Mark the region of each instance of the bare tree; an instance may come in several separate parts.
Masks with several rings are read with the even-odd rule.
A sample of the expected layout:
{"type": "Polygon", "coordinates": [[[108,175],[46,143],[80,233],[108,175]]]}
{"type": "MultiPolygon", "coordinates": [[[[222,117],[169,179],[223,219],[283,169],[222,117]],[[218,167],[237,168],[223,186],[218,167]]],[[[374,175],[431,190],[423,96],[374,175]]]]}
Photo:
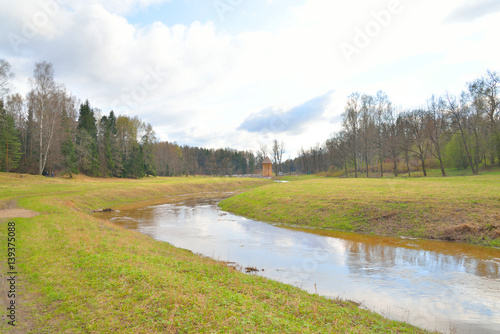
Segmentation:
{"type": "Polygon", "coordinates": [[[420,160],[424,176],[427,176],[426,164],[427,154],[429,153],[431,144],[429,138],[429,132],[427,127],[426,116],[426,111],[423,109],[417,109],[407,113],[407,124],[409,131],[410,137],[412,142],[411,151],[415,157],[416,157],[420,160]]]}
{"type": "Polygon", "coordinates": [[[260,167],[258,168],[262,167],[262,163],[265,158],[266,158],[268,154],[268,150],[267,145],[261,144],[257,152],[257,155],[256,164],[260,167]]]}
{"type": "Polygon", "coordinates": [[[488,71],[486,77],[483,77],[469,84],[469,93],[475,107],[478,111],[486,116],[486,123],[489,125],[481,127],[485,130],[482,131],[485,136],[485,141],[489,148],[491,166],[494,165],[497,157],[498,157],[500,166],[500,130],[499,126],[500,98],[498,95],[500,88],[500,75],[496,72],[488,71]]]}
{"type": "Polygon", "coordinates": [[[11,71],[11,66],[6,60],[2,59],[0,59],[0,100],[4,98],[9,92],[10,90],[9,84],[10,80],[14,77],[14,75],[11,71]]]}
{"type": "Polygon", "coordinates": [[[444,135],[448,125],[445,108],[445,103],[443,99],[437,99],[433,95],[429,101],[428,99],[427,106],[426,125],[428,130],[428,134],[433,148],[431,151],[432,155],[439,161],[442,174],[443,178],[446,176],[442,154],[444,135]]]}
{"type": "Polygon", "coordinates": [[[398,130],[399,130],[397,122],[398,114],[399,113],[393,106],[389,104],[387,109],[384,114],[384,120],[382,124],[383,128],[382,132],[385,138],[385,143],[384,145],[386,149],[387,155],[393,162],[393,170],[394,176],[398,176],[398,169],[397,165],[398,159],[400,152],[399,137],[398,130]]]}
{"type": "Polygon", "coordinates": [[[339,133],[333,134],[330,139],[326,143],[326,147],[331,156],[331,160],[334,165],[339,167],[340,169],[345,168],[345,173],[346,179],[348,176],[348,153],[346,147],[346,135],[344,131],[340,131],[339,133]]]}
{"type": "Polygon", "coordinates": [[[487,131],[483,131],[488,128],[485,125],[485,109],[482,105],[485,101],[478,100],[471,86],[469,86],[469,90],[461,95],[465,105],[469,107],[465,110],[468,110],[467,121],[473,148],[472,153],[474,163],[477,174],[479,173],[479,166],[485,153],[485,145],[488,140],[487,131]]]}
{"type": "Polygon", "coordinates": [[[401,151],[404,153],[407,169],[408,177],[411,177],[410,163],[410,153],[412,146],[412,142],[410,129],[408,124],[409,122],[407,114],[401,114],[398,118],[397,122],[398,126],[398,133],[399,139],[398,139],[401,151]]]}
{"type": "Polygon", "coordinates": [[[361,110],[359,117],[359,126],[360,150],[363,157],[366,169],[366,173],[367,179],[369,176],[369,160],[371,157],[375,132],[375,129],[373,116],[375,108],[374,102],[374,98],[368,95],[364,94],[361,98],[362,105],[361,110]]]}
{"type": "Polygon", "coordinates": [[[285,144],[282,140],[280,143],[277,139],[274,139],[272,148],[273,160],[275,167],[275,175],[277,176],[282,170],[282,157],[285,150],[285,144]]]}
{"type": "Polygon", "coordinates": [[[309,171],[310,166],[309,157],[309,152],[304,150],[304,149],[302,146],[299,152],[299,157],[301,166],[301,170],[306,174],[309,174],[310,170],[309,171]]]}
{"type": "Polygon", "coordinates": [[[342,124],[345,131],[348,137],[348,143],[349,149],[351,153],[351,161],[354,166],[355,178],[357,178],[358,166],[358,155],[359,117],[361,110],[361,97],[359,93],[352,93],[348,98],[347,103],[345,107],[345,111],[342,115],[342,124]]]}
{"type": "Polygon", "coordinates": [[[478,174],[478,171],[475,170],[475,165],[472,158],[471,150],[469,142],[468,124],[468,120],[467,115],[469,111],[469,108],[466,104],[462,103],[463,101],[458,102],[455,96],[452,96],[448,93],[446,99],[448,116],[452,122],[452,126],[460,132],[467,158],[472,169],[474,175],[478,174]]]}
{"type": "Polygon", "coordinates": [[[33,109],[38,129],[39,152],[39,174],[42,174],[47,164],[47,159],[53,144],[54,138],[56,134],[60,119],[58,112],[62,106],[63,101],[62,97],[65,93],[63,89],[59,88],[54,80],[54,67],[50,62],[35,63],[34,76],[31,80],[32,89],[28,95],[29,108],[33,109]]]}
{"type": "Polygon", "coordinates": [[[387,94],[381,91],[378,91],[375,99],[376,107],[375,115],[374,119],[375,129],[374,142],[377,149],[378,153],[377,153],[380,165],[380,171],[382,178],[384,172],[383,167],[383,163],[386,156],[386,140],[385,136],[386,126],[386,115],[392,106],[387,94]]]}

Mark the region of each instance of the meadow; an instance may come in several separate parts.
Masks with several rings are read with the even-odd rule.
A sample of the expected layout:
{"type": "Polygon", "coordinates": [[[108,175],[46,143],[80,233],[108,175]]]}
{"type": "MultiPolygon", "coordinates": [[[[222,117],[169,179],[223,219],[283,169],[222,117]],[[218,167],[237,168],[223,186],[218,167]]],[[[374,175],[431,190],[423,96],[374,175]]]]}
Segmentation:
{"type": "MultiPolygon", "coordinates": [[[[40,215],[30,218],[11,218],[0,221],[1,251],[5,258],[0,263],[2,274],[6,272],[8,222],[14,223],[16,232],[16,328],[7,324],[5,307],[1,315],[0,332],[20,333],[172,333],[230,332],[237,333],[261,332],[268,333],[340,332],[345,333],[421,333],[426,332],[401,322],[388,320],[379,315],[363,309],[356,303],[310,294],[297,288],[250,274],[245,274],[225,264],[150,238],[133,231],[124,229],[91,214],[94,210],[135,203],[162,203],[176,200],[181,196],[219,196],[224,193],[247,191],[263,185],[263,191],[270,191],[275,185],[266,180],[225,178],[147,178],[138,180],[96,179],[81,177],[70,179],[0,173],[0,208],[23,208],[36,211],[40,215]]],[[[3,306],[8,302],[6,292],[1,290],[3,306]]]]}
{"type": "Polygon", "coordinates": [[[220,202],[220,207],[224,210],[255,219],[290,226],[338,230],[390,236],[402,236],[445,240],[500,247],[500,173],[494,172],[476,176],[424,177],[344,178],[330,178],[313,176],[285,177],[290,183],[276,183],[257,188],[220,202]]]}

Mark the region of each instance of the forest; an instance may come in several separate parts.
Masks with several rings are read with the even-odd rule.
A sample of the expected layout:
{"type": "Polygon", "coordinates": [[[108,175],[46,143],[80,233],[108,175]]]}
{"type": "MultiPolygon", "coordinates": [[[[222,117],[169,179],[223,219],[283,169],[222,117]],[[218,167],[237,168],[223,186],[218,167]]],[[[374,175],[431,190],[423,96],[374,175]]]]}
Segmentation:
{"type": "Polygon", "coordinates": [[[0,59],[0,170],[6,172],[14,172],[47,175],[64,175],[83,174],[95,177],[113,177],[138,178],[146,176],[213,175],[243,174],[254,173],[255,165],[255,157],[252,153],[226,148],[217,150],[177,145],[177,143],[161,142],[157,139],[153,127],[136,117],[117,115],[112,111],[107,114],[92,106],[88,100],[82,103],[66,89],[64,85],[56,82],[52,63],[42,62],[35,64],[33,76],[30,80],[31,89],[25,97],[17,93],[10,94],[9,81],[14,75],[8,62],[0,59]]]}
{"type": "Polygon", "coordinates": [[[95,177],[113,177],[136,178],[152,176],[209,175],[215,176],[259,173],[263,158],[268,156],[272,159],[274,172],[309,174],[324,172],[328,175],[365,176],[382,176],[389,172],[395,176],[404,173],[410,176],[412,172],[419,171],[426,177],[428,169],[440,169],[444,177],[447,168],[464,169],[470,168],[473,174],[478,174],[481,167],[500,165],[500,100],[498,94],[500,78],[497,72],[487,71],[485,75],[467,84],[462,93],[457,96],[447,93],[441,96],[431,96],[420,108],[408,109],[394,105],[386,93],[380,91],[375,95],[352,93],[347,99],[342,117],[342,128],[325,141],[307,149],[301,148],[296,158],[282,162],[286,142],[275,140],[270,150],[263,144],[255,153],[228,148],[212,149],[184,146],[175,142],[159,141],[152,126],[136,117],[117,115],[112,111],[107,114],[92,106],[88,100],[81,102],[62,84],[55,81],[54,66],[47,62],[36,63],[30,83],[31,89],[25,96],[10,92],[9,83],[14,75],[8,62],[0,59],[0,171],[50,175],[64,175],[83,174],[95,177]]]}

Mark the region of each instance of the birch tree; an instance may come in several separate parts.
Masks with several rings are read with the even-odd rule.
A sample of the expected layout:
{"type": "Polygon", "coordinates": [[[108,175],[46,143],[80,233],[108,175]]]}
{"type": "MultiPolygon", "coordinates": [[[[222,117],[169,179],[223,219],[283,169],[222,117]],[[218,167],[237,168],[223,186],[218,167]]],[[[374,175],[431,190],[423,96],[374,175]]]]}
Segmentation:
{"type": "Polygon", "coordinates": [[[10,81],[14,76],[13,72],[11,70],[11,65],[4,59],[0,59],[0,100],[2,99],[9,93],[10,89],[10,81]]]}
{"type": "Polygon", "coordinates": [[[28,95],[29,108],[33,109],[35,121],[37,126],[38,152],[39,167],[38,172],[42,175],[47,163],[47,158],[53,145],[53,141],[57,131],[58,121],[57,109],[60,101],[57,92],[58,88],[54,78],[54,66],[50,63],[43,62],[35,64],[34,75],[31,81],[32,89],[28,95]]]}

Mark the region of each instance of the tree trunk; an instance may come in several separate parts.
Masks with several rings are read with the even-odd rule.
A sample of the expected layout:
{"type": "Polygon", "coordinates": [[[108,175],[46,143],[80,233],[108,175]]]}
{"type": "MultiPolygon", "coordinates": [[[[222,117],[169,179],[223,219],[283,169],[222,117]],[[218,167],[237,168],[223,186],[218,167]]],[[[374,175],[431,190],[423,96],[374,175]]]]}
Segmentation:
{"type": "Polygon", "coordinates": [[[444,167],[441,156],[439,159],[442,175],[444,177],[446,177],[447,176],[445,172],[444,167]]]}
{"type": "MultiPolygon", "coordinates": [[[[5,165],[6,169],[5,172],[8,173],[9,171],[8,167],[9,165],[9,135],[7,132],[6,141],[7,139],[6,144],[6,167],[5,165]]],[[[7,130],[8,132],[8,129],[7,130]]]]}
{"type": "Polygon", "coordinates": [[[425,159],[421,158],[421,162],[423,171],[424,178],[425,177],[427,176],[425,163],[425,159]]]}
{"type": "Polygon", "coordinates": [[[355,178],[359,177],[358,176],[357,174],[358,172],[357,157],[355,156],[354,160],[354,164],[355,178]]]}
{"type": "Polygon", "coordinates": [[[42,124],[43,120],[42,118],[40,129],[39,142],[39,174],[42,175],[43,171],[43,138],[42,134],[43,126],[42,124]]]}
{"type": "Polygon", "coordinates": [[[407,150],[405,153],[405,158],[407,166],[407,169],[408,177],[411,177],[409,162],[409,158],[407,150]]]}
{"type": "Polygon", "coordinates": [[[365,158],[366,166],[366,175],[368,179],[369,177],[369,166],[368,157],[366,154],[365,158]]]}
{"type": "Polygon", "coordinates": [[[383,159],[384,158],[380,157],[380,167],[381,177],[385,176],[383,174],[383,159]]]}
{"type": "Polygon", "coordinates": [[[441,148],[438,142],[436,141],[440,139],[436,139],[435,144],[437,156],[436,157],[436,154],[433,155],[438,159],[439,163],[439,165],[441,168],[441,174],[444,176],[442,177],[446,177],[446,173],[444,170],[443,158],[441,155],[441,148]]]}
{"type": "Polygon", "coordinates": [[[470,153],[469,150],[466,140],[465,135],[462,129],[460,128],[461,133],[464,145],[469,163],[471,166],[471,170],[472,168],[473,175],[476,175],[475,166],[470,153]]]}

